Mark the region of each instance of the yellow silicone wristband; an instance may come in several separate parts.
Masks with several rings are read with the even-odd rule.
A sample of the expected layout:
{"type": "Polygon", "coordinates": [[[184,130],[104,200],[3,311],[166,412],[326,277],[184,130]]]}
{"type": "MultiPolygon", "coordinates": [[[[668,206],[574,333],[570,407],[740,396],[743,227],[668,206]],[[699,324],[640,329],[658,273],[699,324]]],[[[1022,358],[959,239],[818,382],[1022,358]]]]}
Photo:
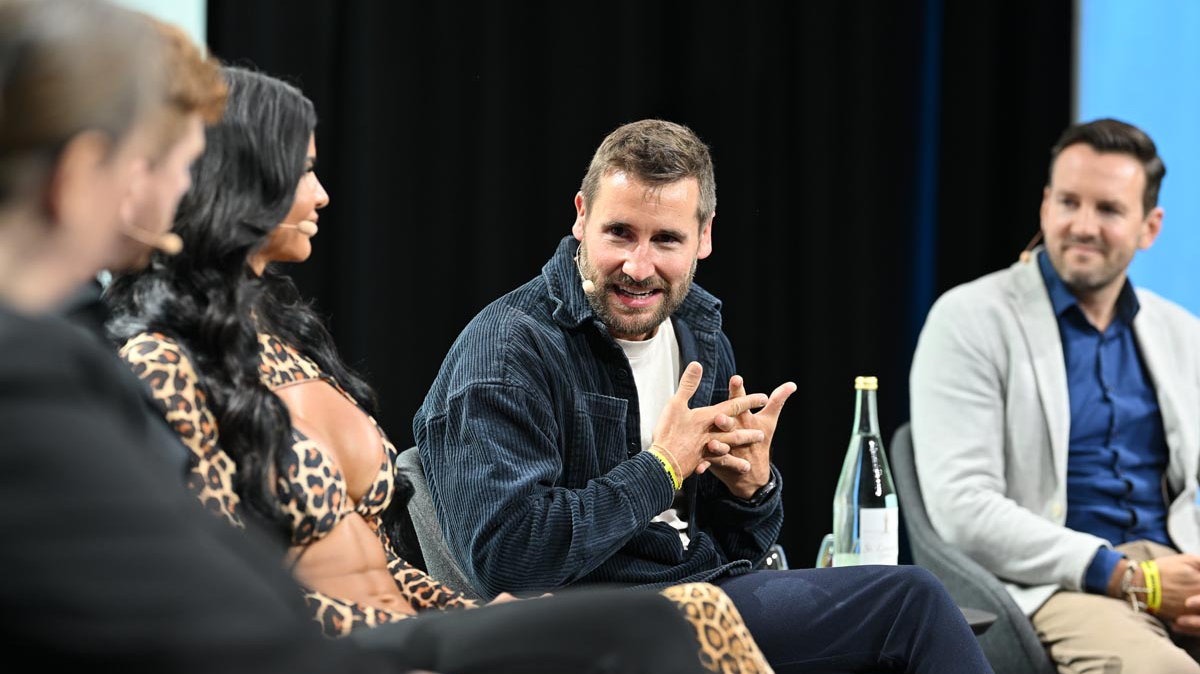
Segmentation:
{"type": "Polygon", "coordinates": [[[1147,590],[1146,595],[1146,602],[1147,610],[1152,613],[1156,612],[1161,608],[1162,600],[1162,587],[1160,573],[1156,562],[1152,560],[1140,562],[1140,565],[1143,571],[1145,585],[1147,590]]]}
{"type": "Polygon", "coordinates": [[[674,489],[677,490],[681,488],[681,481],[678,476],[676,471],[671,462],[657,446],[653,446],[647,450],[656,457],[663,466],[671,481],[674,489]]]}

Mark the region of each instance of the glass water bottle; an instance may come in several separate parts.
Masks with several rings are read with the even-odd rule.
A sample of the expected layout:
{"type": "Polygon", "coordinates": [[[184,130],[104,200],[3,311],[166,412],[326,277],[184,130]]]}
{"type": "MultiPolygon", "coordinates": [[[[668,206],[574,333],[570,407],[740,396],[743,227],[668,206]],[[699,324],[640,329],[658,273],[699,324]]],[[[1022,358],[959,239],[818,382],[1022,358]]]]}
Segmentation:
{"type": "Polygon", "coordinates": [[[876,377],[856,377],[856,409],[852,433],[834,498],[833,567],[867,564],[898,564],[898,502],[880,434],[876,401],[878,384],[876,377]]]}

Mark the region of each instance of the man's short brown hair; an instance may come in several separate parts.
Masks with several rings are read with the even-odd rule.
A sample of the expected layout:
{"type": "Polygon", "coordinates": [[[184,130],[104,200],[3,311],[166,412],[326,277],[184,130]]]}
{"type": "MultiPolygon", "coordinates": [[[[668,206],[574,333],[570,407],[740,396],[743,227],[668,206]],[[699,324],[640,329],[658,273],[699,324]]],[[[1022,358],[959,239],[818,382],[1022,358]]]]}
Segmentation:
{"type": "Polygon", "coordinates": [[[1125,154],[1137,160],[1143,167],[1146,181],[1143,194],[1143,215],[1148,214],[1157,204],[1161,184],[1166,172],[1165,164],[1158,154],[1154,142],[1143,130],[1120,120],[1106,118],[1083,123],[1077,123],[1067,128],[1051,150],[1050,173],[1048,182],[1052,180],[1054,165],[1060,153],[1069,146],[1080,143],[1086,144],[1099,153],[1110,153],[1125,154]]]}
{"type": "Polygon", "coordinates": [[[601,178],[621,171],[654,189],[690,177],[698,180],[699,198],[696,216],[701,226],[705,226],[715,211],[716,203],[713,163],[707,146],[686,126],[662,120],[651,119],[631,123],[621,126],[606,137],[594,154],[581,186],[585,207],[590,210],[598,193],[601,178]]]}
{"type": "Polygon", "coordinates": [[[162,129],[160,153],[164,153],[182,137],[186,121],[191,114],[199,114],[206,125],[213,125],[222,118],[228,94],[228,87],[221,74],[219,60],[207,55],[180,27],[159,20],[148,15],[143,15],[154,27],[163,43],[166,106],[162,129]]]}

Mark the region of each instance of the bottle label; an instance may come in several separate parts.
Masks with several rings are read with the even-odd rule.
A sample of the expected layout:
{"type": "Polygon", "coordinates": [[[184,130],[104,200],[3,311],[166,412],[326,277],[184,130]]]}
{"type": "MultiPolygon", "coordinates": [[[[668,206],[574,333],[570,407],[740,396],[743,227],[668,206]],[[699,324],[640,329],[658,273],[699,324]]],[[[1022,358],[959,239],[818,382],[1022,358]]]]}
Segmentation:
{"type": "Polygon", "coordinates": [[[873,564],[894,565],[898,563],[899,546],[898,541],[898,507],[886,507],[884,508],[860,508],[859,515],[860,550],[858,564],[873,564]]]}

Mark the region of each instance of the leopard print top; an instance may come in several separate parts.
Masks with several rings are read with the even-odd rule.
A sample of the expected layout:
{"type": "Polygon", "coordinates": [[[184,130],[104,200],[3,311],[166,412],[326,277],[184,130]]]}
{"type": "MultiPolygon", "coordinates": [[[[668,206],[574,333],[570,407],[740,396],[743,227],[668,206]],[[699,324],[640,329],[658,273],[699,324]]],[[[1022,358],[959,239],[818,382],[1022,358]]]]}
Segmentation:
{"type": "MultiPolygon", "coordinates": [[[[397,452],[375,420],[367,415],[378,431],[384,451],[377,479],[357,505],[346,494],[346,481],[334,462],[315,444],[294,428],[292,451],[283,456],[284,472],[276,479],[276,493],[285,512],[290,518],[293,544],[303,546],[323,537],[352,510],[359,513],[381,539],[390,569],[400,591],[415,611],[472,607],[477,603],[434,580],[397,556],[378,519],[390,502],[394,489],[392,476],[397,452]]],[[[220,447],[219,430],[190,359],[176,341],[160,333],[142,333],[129,340],[120,350],[121,357],[150,388],[172,427],[190,451],[186,485],[207,509],[238,527],[244,527],[240,500],[232,486],[237,465],[220,447]]],[[[294,348],[267,334],[259,336],[261,381],[271,389],[317,379],[325,379],[353,403],[353,398],[332,379],[294,348]]],[[[408,614],[351,603],[307,589],[304,598],[326,634],[338,637],[360,627],[367,627],[407,618],[408,614]]]]}
{"type": "MultiPolygon", "coordinates": [[[[293,450],[285,459],[285,475],[278,476],[277,493],[293,524],[293,541],[299,546],[320,538],[352,509],[360,513],[381,539],[395,583],[416,612],[477,607],[477,603],[426,575],[397,556],[378,518],[390,501],[394,487],[391,476],[397,452],[375,420],[369,417],[378,430],[385,453],[376,481],[357,505],[352,505],[345,492],[345,481],[335,464],[314,444],[293,428],[293,450]]],[[[192,364],[178,342],[160,333],[142,333],[129,340],[119,352],[135,374],[149,386],[169,423],[189,450],[187,488],[207,509],[236,527],[244,527],[239,497],[232,488],[236,465],[220,447],[219,429],[192,364]]],[[[674,602],[696,632],[699,659],[708,671],[725,674],[773,674],[729,597],[714,585],[695,583],[670,587],[661,593],[674,602]]],[[[344,636],[352,631],[409,618],[408,614],[353,603],[302,587],[305,602],[327,636],[344,636]]],[[[324,379],[353,401],[345,390],[296,349],[269,335],[260,334],[260,378],[271,390],[313,379],[324,379]]]]}
{"type": "MultiPolygon", "coordinates": [[[[370,523],[379,516],[390,502],[394,490],[393,473],[398,452],[373,417],[367,416],[378,432],[382,446],[382,460],[372,485],[355,506],[348,497],[346,480],[335,462],[297,429],[292,429],[293,442],[292,451],[283,457],[283,472],[277,480],[276,493],[284,510],[292,519],[293,545],[304,546],[327,535],[350,510],[358,512],[370,523]]],[[[358,404],[332,377],[324,374],[314,362],[271,335],[260,334],[260,379],[271,390],[315,380],[324,380],[334,387],[352,404],[358,404]]]]}

